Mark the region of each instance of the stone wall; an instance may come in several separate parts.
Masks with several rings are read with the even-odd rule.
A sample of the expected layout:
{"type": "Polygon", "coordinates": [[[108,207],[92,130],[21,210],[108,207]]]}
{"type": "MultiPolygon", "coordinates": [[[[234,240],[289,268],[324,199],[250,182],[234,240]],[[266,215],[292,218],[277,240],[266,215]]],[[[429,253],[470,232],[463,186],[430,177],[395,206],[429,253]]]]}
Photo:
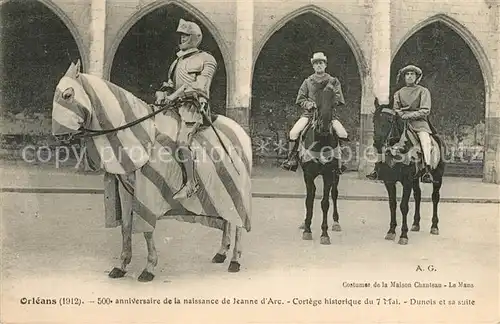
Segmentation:
{"type": "MultiPolygon", "coordinates": [[[[428,0],[406,0],[396,1],[390,1],[391,51],[393,57],[404,42],[412,34],[429,23],[437,21],[441,21],[456,31],[469,45],[479,61],[486,85],[486,132],[485,143],[487,152],[495,162],[485,168],[485,177],[491,179],[492,168],[499,169],[498,151],[499,143],[498,126],[500,95],[494,90],[500,88],[500,67],[499,31],[500,11],[498,1],[488,0],[457,1],[445,0],[438,1],[428,0]]],[[[349,0],[321,1],[299,0],[290,1],[282,0],[253,0],[253,37],[249,38],[253,48],[253,60],[254,64],[268,38],[288,21],[306,12],[311,12],[324,19],[343,35],[353,51],[358,65],[362,88],[360,134],[369,129],[370,109],[373,105],[372,84],[370,67],[373,40],[372,29],[374,6],[375,0],[349,0]]],[[[194,15],[209,28],[220,47],[226,65],[228,100],[232,103],[234,94],[240,87],[237,79],[241,72],[242,67],[237,64],[237,40],[238,25],[235,19],[239,7],[236,0],[224,2],[223,6],[212,1],[194,0],[107,0],[106,11],[106,24],[104,37],[105,51],[103,62],[104,78],[109,77],[114,55],[122,39],[131,27],[142,17],[160,7],[172,4],[183,8],[194,15]]],[[[90,48],[93,38],[91,24],[92,0],[39,0],[57,14],[70,30],[79,48],[84,69],[89,65],[90,48]]],[[[50,130],[46,115],[19,114],[15,115],[4,114],[2,125],[2,134],[45,134],[50,130]]],[[[241,117],[243,123],[248,123],[248,107],[238,107],[238,112],[232,112],[236,119],[241,117]]]]}

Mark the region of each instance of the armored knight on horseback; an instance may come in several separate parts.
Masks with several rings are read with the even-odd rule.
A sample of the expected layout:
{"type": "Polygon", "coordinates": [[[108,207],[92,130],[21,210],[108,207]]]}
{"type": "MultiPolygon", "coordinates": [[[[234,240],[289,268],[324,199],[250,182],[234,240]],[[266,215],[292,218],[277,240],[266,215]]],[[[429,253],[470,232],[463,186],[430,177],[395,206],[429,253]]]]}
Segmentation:
{"type": "MultiPolygon", "coordinates": [[[[289,152],[288,159],[283,163],[282,167],[287,170],[295,171],[298,166],[298,156],[299,138],[301,134],[311,121],[314,115],[314,111],[318,105],[316,101],[316,95],[318,91],[329,90],[335,93],[335,102],[332,102],[332,109],[345,105],[345,102],[340,82],[337,78],[332,76],[325,72],[327,64],[327,57],[321,52],[316,52],[310,60],[315,72],[303,81],[299,89],[296,102],[304,111],[299,119],[292,128],[289,134],[289,152]]],[[[333,117],[331,123],[333,129],[339,138],[340,143],[348,141],[348,134],[341,122],[335,117],[333,117]]],[[[341,172],[345,171],[345,166],[342,164],[341,172]]]]}
{"type": "Polygon", "coordinates": [[[180,127],[178,138],[179,150],[183,157],[179,159],[188,179],[174,196],[175,199],[188,198],[195,194],[200,186],[194,175],[194,161],[191,149],[191,143],[194,135],[205,122],[205,117],[210,116],[210,109],[208,103],[211,83],[218,64],[212,55],[197,48],[202,40],[202,31],[196,23],[181,19],[176,32],[180,34],[180,50],[177,54],[177,58],[170,67],[168,73],[168,79],[156,93],[156,104],[167,104],[178,99],[180,100],[178,111],[182,121],[180,127]],[[197,100],[200,105],[194,104],[192,100],[197,100]]]}
{"type": "MultiPolygon", "coordinates": [[[[435,131],[428,119],[431,107],[431,95],[428,89],[418,84],[422,78],[422,71],[419,67],[412,65],[408,65],[399,71],[397,77],[397,83],[402,75],[404,76],[405,86],[398,90],[394,95],[394,101],[393,108],[397,116],[407,123],[408,131],[413,131],[418,137],[422,151],[425,164],[424,173],[421,180],[425,183],[433,183],[433,178],[431,172],[431,136],[435,131]]],[[[378,174],[377,170],[381,163],[381,148],[377,148],[378,156],[374,171],[367,175],[367,179],[378,180],[378,174]]]]}

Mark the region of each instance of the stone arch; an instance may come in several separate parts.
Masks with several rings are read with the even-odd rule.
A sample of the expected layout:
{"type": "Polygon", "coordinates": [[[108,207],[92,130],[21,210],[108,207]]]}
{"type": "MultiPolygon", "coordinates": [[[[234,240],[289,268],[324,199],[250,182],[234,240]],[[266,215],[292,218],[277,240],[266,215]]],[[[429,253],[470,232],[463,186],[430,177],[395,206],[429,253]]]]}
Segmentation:
{"type": "MultiPolygon", "coordinates": [[[[77,45],[81,58],[82,66],[83,70],[89,66],[89,57],[85,47],[83,39],[77,27],[71,18],[56,4],[51,0],[35,0],[40,3],[41,3],[51,10],[54,14],[58,16],[70,32],[77,45]]],[[[0,6],[1,6],[13,0],[0,0],[0,6]]]]}
{"type": "Polygon", "coordinates": [[[490,88],[493,83],[493,72],[491,63],[486,54],[484,48],[471,31],[457,20],[444,13],[440,13],[425,19],[413,26],[399,42],[397,47],[394,50],[392,54],[391,61],[394,60],[396,55],[409,38],[423,28],[434,23],[439,22],[443,23],[457,33],[467,44],[474,54],[479,63],[485,84],[486,91],[488,96],[490,88]]]}
{"type": "Polygon", "coordinates": [[[262,50],[270,38],[279,30],[295,18],[307,13],[313,14],[321,18],[327,22],[342,35],[350,47],[356,59],[360,78],[363,79],[368,70],[368,66],[362,50],[354,36],[344,24],[332,14],[316,5],[310,4],[297,9],[291,12],[282,18],[277,22],[266,32],[257,45],[256,49],[254,50],[252,70],[252,75],[254,70],[256,62],[262,50]]]}
{"type": "Polygon", "coordinates": [[[49,6],[46,1],[32,1],[11,0],[0,2],[2,26],[2,40],[6,45],[1,54],[4,65],[0,82],[1,102],[1,113],[6,122],[2,134],[25,137],[31,139],[50,134],[50,114],[52,106],[55,87],[68,68],[71,62],[76,62],[79,58],[83,64],[87,64],[82,47],[81,39],[75,38],[76,28],[73,24],[69,23],[73,31],[68,26],[69,18],[59,9],[49,6]]]}
{"type": "Polygon", "coordinates": [[[227,103],[231,83],[232,69],[233,64],[227,43],[219,30],[212,21],[193,5],[184,0],[158,0],[146,5],[131,16],[119,30],[110,47],[106,55],[104,65],[104,77],[109,80],[115,56],[118,49],[123,39],[133,26],[148,14],[160,8],[171,5],[179,7],[196,17],[210,32],[214,38],[221,52],[223,59],[226,72],[226,101],[227,103]]]}
{"type": "Polygon", "coordinates": [[[415,64],[421,67],[424,73],[421,83],[431,91],[432,99],[431,121],[437,129],[446,144],[447,175],[456,175],[481,176],[484,159],[484,151],[487,134],[484,133],[486,117],[490,104],[491,69],[487,58],[476,38],[463,26],[445,15],[439,14],[423,21],[415,26],[406,36],[392,55],[391,70],[391,94],[403,85],[403,81],[396,82],[397,70],[407,64],[415,64]]]}
{"type": "Polygon", "coordinates": [[[363,81],[355,53],[344,33],[338,30],[327,20],[309,7],[304,10],[300,10],[287,19],[282,19],[261,42],[254,57],[252,79],[252,107],[250,111],[250,127],[253,139],[256,145],[256,157],[261,157],[263,161],[269,157],[273,158],[274,154],[283,154],[284,146],[260,145],[261,140],[268,141],[287,141],[290,130],[300,116],[302,111],[295,103],[295,98],[303,80],[314,72],[309,60],[314,52],[323,51],[329,60],[327,72],[337,77],[341,83],[347,107],[338,111],[339,118],[347,129],[354,144],[359,138],[359,133],[361,106],[363,94],[363,81]],[[312,26],[318,26],[318,32],[313,31],[312,26]]]}

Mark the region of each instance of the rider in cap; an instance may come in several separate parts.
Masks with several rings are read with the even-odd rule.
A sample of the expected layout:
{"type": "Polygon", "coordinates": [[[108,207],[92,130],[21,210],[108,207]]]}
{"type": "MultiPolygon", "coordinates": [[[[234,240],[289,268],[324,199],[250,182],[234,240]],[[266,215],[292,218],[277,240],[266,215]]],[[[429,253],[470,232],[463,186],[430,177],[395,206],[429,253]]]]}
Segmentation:
{"type": "Polygon", "coordinates": [[[204,122],[204,115],[210,118],[210,109],[208,103],[211,83],[218,64],[212,55],[197,48],[202,40],[202,31],[196,23],[181,19],[176,32],[180,34],[180,50],[177,54],[177,58],[170,67],[168,73],[168,79],[156,93],[156,104],[165,104],[180,98],[180,104],[178,111],[182,121],[180,127],[178,137],[179,148],[182,155],[182,163],[187,180],[174,196],[175,199],[188,198],[195,194],[200,186],[194,175],[194,160],[190,146],[195,133],[204,122]],[[200,108],[188,101],[182,101],[182,99],[193,99],[198,100],[200,108]]]}
{"type": "MultiPolygon", "coordinates": [[[[408,122],[408,127],[417,134],[420,142],[425,163],[425,169],[422,178],[422,182],[427,183],[433,183],[433,178],[430,172],[431,146],[431,140],[430,136],[433,132],[427,118],[430,112],[431,106],[431,95],[428,89],[418,84],[422,78],[423,74],[419,67],[413,65],[409,65],[399,70],[396,82],[398,82],[400,77],[404,76],[405,82],[405,86],[403,87],[394,94],[394,104],[393,108],[399,117],[408,122]]],[[[373,180],[377,179],[378,175],[376,171],[380,163],[380,157],[376,164],[375,170],[366,177],[373,180]]]]}
{"type": "MultiPolygon", "coordinates": [[[[289,133],[289,152],[288,159],[283,163],[282,167],[287,170],[295,171],[298,166],[298,140],[301,133],[307,125],[310,119],[313,115],[313,110],[317,107],[316,98],[316,93],[325,89],[330,90],[335,92],[335,102],[331,105],[335,107],[345,105],[345,102],[340,82],[337,78],[332,76],[325,72],[327,64],[327,57],[321,52],[316,52],[310,60],[315,72],[304,80],[298,92],[296,102],[304,111],[289,133]]],[[[332,122],[333,128],[337,134],[341,143],[348,141],[348,134],[344,127],[336,117],[333,117],[332,122]]],[[[342,164],[341,172],[345,171],[346,167],[342,164]]]]}

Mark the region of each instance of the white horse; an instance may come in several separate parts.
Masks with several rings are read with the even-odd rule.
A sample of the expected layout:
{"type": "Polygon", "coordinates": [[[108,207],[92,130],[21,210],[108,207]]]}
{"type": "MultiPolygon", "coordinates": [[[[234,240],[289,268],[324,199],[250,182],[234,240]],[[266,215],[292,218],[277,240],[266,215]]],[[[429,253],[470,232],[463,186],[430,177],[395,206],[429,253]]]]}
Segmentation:
{"type": "Polygon", "coordinates": [[[87,161],[95,170],[101,169],[105,171],[104,181],[105,195],[105,227],[116,227],[121,225],[123,242],[120,264],[108,273],[111,278],[123,277],[132,257],[131,237],[133,233],[143,233],[146,240],[148,252],[147,265],[139,277],[138,281],[152,281],[154,269],[158,261],[153,235],[157,219],[174,219],[185,222],[197,223],[223,231],[220,248],[211,261],[215,263],[224,263],[231,244],[231,233],[234,233],[234,246],[228,272],[239,272],[242,249],[241,243],[243,227],[248,233],[251,228],[251,182],[252,154],[250,138],[239,124],[225,116],[218,116],[194,136],[192,148],[196,157],[195,171],[200,187],[196,195],[188,199],[174,200],[172,195],[181,187],[184,176],[178,160],[173,157],[177,152],[177,134],[180,124],[180,118],[175,110],[165,107],[159,111],[118,86],[95,76],[80,73],[80,61],[72,64],[59,82],[54,95],[52,117],[52,134],[61,139],[82,137],[87,161]]]}

